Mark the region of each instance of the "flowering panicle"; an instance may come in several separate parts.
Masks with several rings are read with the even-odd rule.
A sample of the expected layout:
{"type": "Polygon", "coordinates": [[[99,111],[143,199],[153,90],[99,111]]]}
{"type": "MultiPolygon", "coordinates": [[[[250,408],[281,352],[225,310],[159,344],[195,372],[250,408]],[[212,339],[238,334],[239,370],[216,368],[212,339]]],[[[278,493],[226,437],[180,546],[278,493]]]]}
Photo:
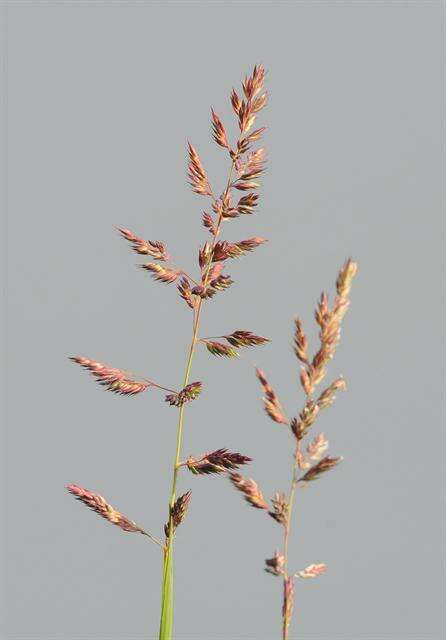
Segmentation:
{"type": "Polygon", "coordinates": [[[166,261],[170,259],[170,257],[166,250],[165,245],[159,241],[155,241],[145,240],[135,235],[127,229],[123,228],[118,228],[118,230],[123,237],[131,243],[132,248],[135,252],[142,255],[149,255],[158,260],[162,261],[166,261]]]}
{"type": "MultiPolygon", "coordinates": [[[[265,148],[253,148],[262,137],[266,128],[255,125],[258,114],[266,106],[267,96],[264,87],[265,68],[260,64],[244,79],[242,99],[233,90],[231,100],[240,130],[234,144],[230,143],[225,126],[215,110],[211,108],[211,127],[214,141],[228,153],[231,162],[222,192],[215,196],[203,163],[197,151],[190,142],[187,147],[188,157],[187,169],[188,181],[194,193],[211,198],[209,204],[202,213],[202,226],[209,232],[208,241],[201,244],[198,254],[199,275],[190,275],[174,265],[164,243],[157,240],[146,240],[124,227],[117,228],[120,234],[137,254],[147,256],[149,261],[139,266],[156,280],[168,284],[175,283],[178,294],[191,311],[192,337],[187,352],[183,388],[179,391],[174,391],[149,380],[138,381],[126,372],[83,357],[71,358],[90,371],[98,383],[113,392],[128,395],[138,394],[153,386],[166,392],[165,401],[179,410],[168,518],[165,528],[166,539],[164,543],[154,538],[107,504],[103,498],[84,489],[71,485],[70,491],[105,518],[127,531],[140,531],[162,547],[164,559],[160,636],[163,640],[171,640],[173,621],[173,545],[174,533],[186,514],[190,500],[190,491],[176,498],[180,470],[185,467],[197,475],[221,474],[228,475],[250,504],[261,509],[269,508],[255,482],[233,473],[252,458],[223,448],[205,453],[199,458],[190,457],[184,462],[180,462],[183,442],[185,404],[197,398],[202,390],[202,382],[189,382],[193,358],[199,341],[204,343],[208,350],[215,355],[231,358],[238,356],[237,349],[265,344],[267,339],[250,331],[238,330],[218,338],[199,338],[201,317],[205,302],[232,285],[234,280],[226,273],[226,260],[247,254],[267,241],[257,235],[234,243],[221,239],[223,225],[239,216],[252,214],[258,203],[257,189],[266,164],[265,148]]],[[[346,292],[345,282],[340,281],[339,289],[346,292]]]]}
{"type": "MultiPolygon", "coordinates": [[[[351,282],[357,270],[356,265],[349,259],[342,268],[336,282],[336,297],[330,309],[326,293],[321,296],[316,312],[316,321],[319,326],[320,348],[312,359],[308,352],[308,341],[301,321],[298,317],[294,317],[294,331],[293,350],[301,365],[301,381],[305,394],[304,406],[296,416],[289,422],[285,415],[278,397],[261,369],[257,369],[256,373],[263,390],[263,400],[265,411],[273,421],[289,425],[294,438],[294,450],[291,486],[287,495],[277,491],[271,501],[272,507],[265,506],[265,502],[256,485],[252,480],[247,480],[238,474],[231,474],[230,479],[250,503],[266,510],[270,516],[282,526],[284,531],[283,552],[276,551],[275,556],[265,561],[265,571],[283,578],[282,630],[282,640],[288,640],[294,600],[294,578],[310,578],[323,574],[327,567],[323,564],[313,564],[294,574],[288,572],[289,537],[291,524],[291,516],[296,490],[317,479],[340,463],[343,458],[327,455],[328,441],[324,433],[317,434],[310,442],[303,442],[313,424],[321,411],[332,404],[338,391],[345,390],[346,384],[342,377],[336,379],[316,397],[312,397],[315,387],[325,376],[327,362],[332,358],[340,337],[340,324],[348,307],[351,282]]],[[[231,345],[238,347],[244,341],[254,344],[250,332],[235,332],[224,337],[231,345]]],[[[233,106],[238,110],[242,110],[237,95],[233,92],[233,106]]]]}
{"type": "Polygon", "coordinates": [[[146,534],[146,532],[133,522],[124,516],[110,505],[107,502],[103,497],[75,484],[68,484],[66,488],[78,500],[82,502],[88,507],[110,522],[116,525],[126,532],[136,532],[146,534]]]}
{"type": "Polygon", "coordinates": [[[90,371],[100,384],[115,393],[123,395],[136,395],[146,390],[152,384],[145,381],[143,382],[134,380],[128,377],[125,372],[119,369],[109,367],[102,363],[83,357],[70,357],[70,359],[90,371]]]}
{"type": "Polygon", "coordinates": [[[254,507],[260,509],[268,509],[268,505],[259,489],[257,484],[254,480],[245,478],[241,474],[235,473],[230,473],[229,477],[235,488],[243,494],[246,501],[254,507]]]}
{"type": "Polygon", "coordinates": [[[188,171],[188,175],[192,189],[196,193],[206,196],[212,196],[212,190],[205,171],[197,152],[192,144],[188,143],[189,160],[188,171]]]}
{"type": "Polygon", "coordinates": [[[187,513],[189,506],[191,495],[191,491],[189,491],[184,494],[178,497],[172,507],[170,507],[170,517],[169,522],[165,523],[164,530],[166,538],[170,537],[171,533],[174,534],[177,528],[183,521],[187,513]]]}
{"type": "Polygon", "coordinates": [[[223,448],[204,454],[201,458],[197,459],[191,456],[187,458],[186,463],[187,468],[193,473],[198,475],[217,474],[236,469],[241,465],[249,463],[252,459],[239,453],[231,452],[224,448],[223,448]]]}
{"type": "Polygon", "coordinates": [[[165,396],[165,401],[169,403],[172,406],[180,407],[184,404],[197,398],[200,394],[202,390],[202,383],[198,381],[189,384],[183,388],[180,392],[176,393],[169,394],[165,396]]]}
{"type": "Polygon", "coordinates": [[[264,396],[263,400],[264,406],[266,412],[272,420],[280,424],[288,424],[288,421],[283,412],[283,410],[279,400],[276,394],[268,382],[263,371],[257,368],[256,372],[259,380],[263,388],[264,396]]]}

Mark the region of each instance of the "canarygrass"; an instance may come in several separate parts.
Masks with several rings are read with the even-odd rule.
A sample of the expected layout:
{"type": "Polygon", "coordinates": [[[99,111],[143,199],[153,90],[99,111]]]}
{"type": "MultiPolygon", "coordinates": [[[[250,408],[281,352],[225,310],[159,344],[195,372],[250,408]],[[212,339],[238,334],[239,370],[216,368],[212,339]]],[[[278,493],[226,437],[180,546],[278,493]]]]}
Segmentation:
{"type": "Polygon", "coordinates": [[[240,475],[238,469],[252,460],[247,456],[221,448],[182,460],[186,404],[197,399],[203,390],[202,381],[189,382],[196,349],[203,347],[213,356],[237,359],[240,350],[266,344],[269,340],[248,330],[239,329],[219,336],[200,337],[200,324],[204,307],[215,297],[227,291],[235,282],[225,271],[231,260],[246,255],[265,243],[265,239],[257,236],[237,241],[221,240],[223,226],[240,216],[253,214],[258,202],[259,178],[265,169],[266,157],[264,148],[251,149],[263,136],[266,127],[254,128],[257,116],[267,103],[267,94],[264,90],[265,69],[260,64],[242,83],[243,98],[233,89],[230,98],[238,127],[235,143],[231,144],[226,129],[215,111],[211,110],[212,137],[229,158],[228,176],[220,194],[212,187],[197,150],[188,142],[188,179],[193,192],[208,200],[210,211],[202,212],[201,223],[210,237],[200,248],[198,254],[198,274],[192,276],[174,263],[163,241],[143,239],[126,228],[118,228],[119,232],[137,254],[150,257],[150,261],[140,265],[155,281],[166,284],[176,283],[179,296],[191,314],[191,338],[187,348],[186,364],[181,389],[176,390],[149,379],[83,356],[76,356],[71,359],[88,371],[99,384],[109,391],[124,396],[137,396],[153,390],[166,392],[165,402],[179,410],[170,485],[167,520],[163,528],[163,542],[112,507],[101,495],[74,484],[66,486],[70,493],[99,515],[126,532],[143,534],[161,549],[163,557],[159,640],[171,640],[174,626],[174,547],[177,530],[187,514],[192,492],[177,495],[181,472],[188,471],[196,475],[225,474],[251,507],[266,512],[281,528],[282,538],[281,549],[265,561],[265,571],[281,579],[283,594],[281,624],[283,640],[287,640],[293,611],[295,582],[323,574],[326,569],[325,563],[312,564],[298,571],[290,570],[289,552],[292,515],[297,489],[308,486],[338,464],[343,458],[325,455],[329,443],[324,433],[318,434],[310,441],[305,441],[321,410],[331,405],[337,392],[346,387],[343,378],[336,379],[320,393],[316,391],[326,375],[327,369],[339,343],[341,323],[348,308],[351,283],[358,267],[349,259],[340,270],[336,283],[336,293],[332,305],[324,292],[316,306],[315,317],[319,330],[319,343],[313,355],[309,354],[307,338],[299,317],[294,320],[294,352],[300,364],[300,382],[304,396],[304,404],[298,415],[290,419],[286,415],[278,396],[261,369],[256,370],[262,388],[264,409],[271,420],[287,430],[293,447],[290,488],[287,493],[277,491],[269,503],[255,481],[240,475]]]}
{"type": "Polygon", "coordinates": [[[258,203],[258,179],[264,170],[266,158],[264,148],[251,149],[262,136],[266,128],[253,129],[256,118],[267,102],[267,94],[263,89],[265,70],[260,64],[242,83],[243,99],[233,89],[230,98],[238,129],[234,144],[230,144],[226,129],[215,111],[211,110],[212,139],[223,149],[229,160],[228,174],[221,192],[216,191],[211,185],[197,150],[188,142],[188,178],[192,190],[209,201],[210,211],[202,214],[201,223],[211,238],[201,246],[198,255],[198,274],[193,276],[175,264],[163,241],[145,239],[123,227],[117,230],[139,256],[148,256],[151,260],[140,265],[155,281],[166,284],[176,283],[179,297],[187,306],[191,315],[191,339],[187,349],[186,366],[181,390],[172,389],[144,376],[138,376],[119,368],[113,367],[91,358],[76,356],[71,359],[88,371],[99,384],[112,393],[127,396],[136,396],[154,390],[167,392],[164,400],[179,411],[171,476],[167,521],[164,526],[164,542],[147,532],[114,508],[100,495],[77,485],[68,485],[68,489],[75,497],[104,518],[127,532],[141,533],[161,548],[163,555],[163,565],[159,635],[160,640],[170,640],[173,634],[174,614],[174,543],[177,529],[185,518],[191,497],[190,492],[177,496],[177,490],[181,473],[188,470],[196,475],[223,474],[232,472],[250,461],[250,457],[222,448],[181,461],[185,424],[185,404],[198,398],[204,386],[201,381],[190,382],[193,359],[197,348],[206,348],[213,356],[234,358],[240,354],[238,350],[265,344],[269,340],[248,330],[239,329],[215,338],[200,337],[199,332],[203,309],[214,297],[224,292],[233,284],[233,280],[225,271],[227,262],[248,254],[267,241],[257,236],[232,242],[221,239],[222,226],[240,216],[252,214],[258,203]]]}

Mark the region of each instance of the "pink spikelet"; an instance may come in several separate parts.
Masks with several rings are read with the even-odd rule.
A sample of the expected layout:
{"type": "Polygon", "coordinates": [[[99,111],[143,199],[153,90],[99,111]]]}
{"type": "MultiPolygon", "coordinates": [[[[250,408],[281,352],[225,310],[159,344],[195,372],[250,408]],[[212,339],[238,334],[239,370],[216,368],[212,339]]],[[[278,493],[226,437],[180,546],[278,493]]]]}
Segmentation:
{"type": "Polygon", "coordinates": [[[88,507],[110,522],[116,525],[124,531],[129,532],[138,532],[146,535],[146,532],[133,522],[124,516],[110,505],[101,495],[92,492],[84,488],[74,484],[70,484],[65,488],[78,500],[82,502],[88,507]]]}
{"type": "Polygon", "coordinates": [[[170,257],[166,250],[165,245],[159,241],[155,241],[145,240],[135,235],[127,229],[123,228],[118,228],[118,230],[122,236],[124,238],[131,243],[133,251],[141,255],[149,255],[158,260],[165,261],[169,259],[170,257]]]}
{"type": "Polygon", "coordinates": [[[186,460],[186,465],[191,472],[197,475],[202,475],[223,473],[227,471],[236,469],[241,465],[249,463],[252,459],[239,453],[231,452],[224,448],[223,448],[204,454],[201,458],[197,459],[191,456],[186,460]]]}
{"type": "Polygon", "coordinates": [[[92,375],[96,378],[100,385],[105,386],[108,390],[121,395],[135,395],[143,392],[151,386],[149,382],[143,382],[134,380],[128,377],[125,372],[119,369],[109,367],[102,363],[83,357],[69,357],[72,361],[89,370],[92,375]]]}
{"type": "Polygon", "coordinates": [[[194,147],[188,142],[189,162],[188,168],[189,172],[188,175],[192,189],[196,193],[206,196],[212,196],[212,191],[205,171],[198,154],[194,147]]]}
{"type": "Polygon", "coordinates": [[[202,383],[198,381],[189,384],[180,391],[181,392],[166,395],[164,400],[172,406],[180,407],[186,403],[191,401],[197,398],[200,394],[202,390],[202,383]]]}

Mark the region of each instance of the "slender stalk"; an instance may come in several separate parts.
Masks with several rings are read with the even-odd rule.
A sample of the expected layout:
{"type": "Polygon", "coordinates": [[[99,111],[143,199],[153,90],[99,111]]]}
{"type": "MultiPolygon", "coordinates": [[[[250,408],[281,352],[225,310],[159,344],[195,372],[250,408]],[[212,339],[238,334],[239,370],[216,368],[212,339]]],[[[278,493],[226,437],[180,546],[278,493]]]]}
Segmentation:
{"type": "MultiPolygon", "coordinates": [[[[287,501],[286,521],[284,527],[283,558],[284,556],[284,570],[283,581],[285,590],[285,582],[289,579],[288,564],[288,547],[292,513],[298,481],[298,471],[297,458],[299,450],[299,442],[297,442],[296,451],[293,466],[291,483],[287,501]]],[[[288,640],[288,636],[289,626],[291,621],[285,606],[283,607],[283,629],[282,636],[283,640],[288,640]]]]}
{"type": "MultiPolygon", "coordinates": [[[[164,559],[161,613],[159,640],[171,640],[173,624],[173,536],[172,515],[170,508],[169,522],[169,535],[166,543],[164,559]]],[[[173,467],[171,491],[169,503],[171,509],[175,505],[177,481],[180,466],[182,444],[184,428],[184,411],[185,407],[183,403],[179,408],[178,425],[177,429],[175,455],[173,467]]],[[[198,337],[203,300],[201,297],[193,316],[192,338],[189,348],[183,380],[183,388],[188,385],[198,337]]],[[[208,278],[212,262],[212,252],[219,234],[223,216],[223,210],[219,215],[209,257],[205,268],[203,284],[206,288],[208,282],[208,278]]],[[[231,166],[224,196],[229,193],[235,162],[233,159],[231,166]]]]}

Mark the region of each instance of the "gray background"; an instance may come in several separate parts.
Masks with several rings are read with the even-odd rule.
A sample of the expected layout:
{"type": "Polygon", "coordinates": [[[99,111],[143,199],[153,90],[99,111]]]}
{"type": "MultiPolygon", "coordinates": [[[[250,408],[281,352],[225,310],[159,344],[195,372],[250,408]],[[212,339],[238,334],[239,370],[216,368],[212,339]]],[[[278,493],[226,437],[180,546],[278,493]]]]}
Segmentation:
{"type": "MultiPolygon", "coordinates": [[[[245,327],[273,338],[273,345],[249,351],[238,361],[221,361],[200,350],[191,376],[206,381],[206,393],[187,410],[185,455],[225,446],[256,458],[249,471],[268,495],[288,485],[291,440],[284,429],[265,418],[252,365],[264,367],[290,414],[301,406],[297,364],[291,351],[292,315],[300,313],[314,341],[313,307],[322,288],[331,290],[338,268],[349,254],[361,265],[340,347],[329,374],[346,376],[350,389],[318,423],[332,441],[331,453],[345,455],[344,466],[298,497],[291,555],[296,569],[313,562],[327,562],[327,576],[298,586],[293,637],[333,640],[436,639],[444,638],[444,504],[442,480],[444,433],[442,346],[444,329],[442,137],[441,124],[444,15],[441,2],[246,2],[204,3],[14,2],[2,4],[6,54],[8,281],[8,334],[5,397],[8,403],[3,440],[3,553],[5,572],[3,639],[140,639],[157,637],[161,559],[157,548],[98,519],[65,493],[64,483],[75,482],[104,494],[111,503],[158,535],[164,522],[177,415],[154,390],[132,400],[103,392],[65,357],[81,353],[179,387],[190,333],[189,311],[175,292],[134,267],[139,260],[117,236],[112,225],[125,225],[144,237],[165,240],[181,265],[194,270],[197,248],[206,236],[199,223],[204,201],[187,189],[185,174],[185,138],[196,144],[212,178],[220,187],[228,166],[224,153],[209,141],[209,107],[213,105],[226,123],[232,122],[227,93],[257,61],[266,64],[271,101],[261,120],[271,128],[265,141],[270,159],[257,214],[228,224],[226,237],[236,240],[258,234],[269,238],[269,244],[230,266],[236,285],[206,306],[202,335],[216,335],[245,327]]],[[[183,476],[180,488],[194,490],[189,517],[176,536],[176,635],[177,639],[278,638],[281,594],[278,580],[261,572],[264,561],[280,542],[279,528],[260,512],[249,509],[224,479],[183,476]]]]}

